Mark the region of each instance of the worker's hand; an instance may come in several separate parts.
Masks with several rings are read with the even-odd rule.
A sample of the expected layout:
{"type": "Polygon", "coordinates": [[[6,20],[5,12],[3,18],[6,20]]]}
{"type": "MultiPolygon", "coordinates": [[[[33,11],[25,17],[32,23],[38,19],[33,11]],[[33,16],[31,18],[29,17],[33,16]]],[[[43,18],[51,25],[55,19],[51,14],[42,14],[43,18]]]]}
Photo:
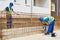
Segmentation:
{"type": "Polygon", "coordinates": [[[49,22],[45,24],[49,25],[51,23],[49,22]]]}
{"type": "Polygon", "coordinates": [[[18,14],[18,12],[13,11],[14,14],[19,15],[21,14],[18,14]]]}
{"type": "Polygon", "coordinates": [[[48,22],[48,26],[50,23],[51,22],[48,22]]]}

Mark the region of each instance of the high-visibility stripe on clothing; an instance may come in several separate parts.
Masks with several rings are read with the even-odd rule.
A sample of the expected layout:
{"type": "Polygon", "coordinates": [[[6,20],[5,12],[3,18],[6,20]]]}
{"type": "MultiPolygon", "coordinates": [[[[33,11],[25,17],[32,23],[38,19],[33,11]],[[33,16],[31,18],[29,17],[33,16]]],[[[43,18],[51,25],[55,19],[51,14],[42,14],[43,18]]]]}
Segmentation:
{"type": "Polygon", "coordinates": [[[48,17],[44,17],[44,21],[46,18],[49,18],[49,22],[52,22],[54,19],[54,17],[50,16],[46,16],[48,17]]]}

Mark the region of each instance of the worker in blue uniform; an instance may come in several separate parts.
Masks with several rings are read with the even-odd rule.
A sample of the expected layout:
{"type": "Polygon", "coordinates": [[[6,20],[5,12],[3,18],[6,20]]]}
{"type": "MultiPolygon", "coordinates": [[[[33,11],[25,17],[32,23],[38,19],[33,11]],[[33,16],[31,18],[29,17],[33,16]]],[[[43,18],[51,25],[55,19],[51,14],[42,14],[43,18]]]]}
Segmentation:
{"type": "MultiPolygon", "coordinates": [[[[53,34],[55,21],[55,18],[51,16],[46,16],[48,17],[41,17],[39,18],[40,22],[48,25],[48,29],[46,33],[44,34],[46,35],[51,33],[52,34],[53,34]]],[[[54,36],[55,36],[55,35],[54,34],[54,36]]]]}

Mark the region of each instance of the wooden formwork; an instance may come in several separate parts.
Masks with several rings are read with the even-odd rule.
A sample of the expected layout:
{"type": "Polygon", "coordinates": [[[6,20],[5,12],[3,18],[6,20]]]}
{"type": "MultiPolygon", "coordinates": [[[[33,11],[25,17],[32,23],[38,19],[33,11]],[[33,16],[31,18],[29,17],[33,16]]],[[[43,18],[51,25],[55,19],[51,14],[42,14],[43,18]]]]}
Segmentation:
{"type": "MultiPolygon", "coordinates": [[[[23,27],[28,27],[31,26],[29,27],[36,26],[40,26],[41,24],[38,18],[33,18],[32,20],[29,18],[13,18],[12,21],[12,28],[16,28],[23,27]]],[[[3,29],[6,29],[7,21],[5,18],[1,18],[2,21],[1,22],[2,25],[1,25],[3,29]]]]}
{"type": "MultiPolygon", "coordinates": [[[[12,19],[12,28],[11,29],[7,29],[7,26],[6,26],[7,25],[7,21],[6,18],[3,17],[0,17],[1,20],[0,20],[0,28],[2,30],[3,37],[5,37],[3,39],[7,37],[7,38],[10,38],[15,36],[23,35],[23,33],[21,33],[21,30],[22,30],[22,32],[28,33],[29,34],[31,33],[32,34],[33,31],[35,31],[38,32],[39,31],[39,32],[42,31],[40,30],[40,27],[42,27],[41,25],[43,24],[40,23],[39,18],[30,18],[28,17],[28,18],[14,18],[12,19]],[[18,31],[18,28],[23,28],[21,30],[19,29],[19,31],[18,31]],[[28,28],[30,32],[24,32],[27,31],[28,28]],[[17,33],[20,32],[21,34],[17,33]],[[24,28],[27,28],[27,29],[24,29],[24,28]],[[31,30],[34,30],[31,32],[31,30]],[[17,29],[15,30],[15,28],[17,29]],[[16,33],[18,34],[16,35],[16,33]],[[6,34],[8,34],[7,36],[6,34]],[[30,28],[30,29],[29,29],[30,28]],[[22,30],[23,29],[23,30],[22,30]],[[10,33],[10,34],[9,34],[10,33]]],[[[59,29],[60,27],[59,26],[60,26],[60,17],[58,17],[56,15],[53,15],[57,19],[55,23],[55,29],[59,29]]],[[[24,15],[18,17],[21,17],[24,16],[25,17],[24,15]]],[[[34,16],[34,17],[37,17],[37,16],[34,16]]],[[[1,32],[0,32],[1,33],[1,32]]]]}

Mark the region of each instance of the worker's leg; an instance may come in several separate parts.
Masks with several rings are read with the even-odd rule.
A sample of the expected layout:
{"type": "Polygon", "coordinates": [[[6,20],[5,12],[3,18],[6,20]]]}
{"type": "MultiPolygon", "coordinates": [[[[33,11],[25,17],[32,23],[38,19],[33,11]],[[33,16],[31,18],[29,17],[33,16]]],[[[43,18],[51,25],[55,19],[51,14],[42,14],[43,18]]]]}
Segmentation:
{"type": "Polygon", "coordinates": [[[10,28],[12,28],[12,16],[10,15],[8,15],[7,20],[7,26],[8,30],[10,28]]]}
{"type": "Polygon", "coordinates": [[[9,23],[7,21],[7,29],[9,29],[9,23]]]}
{"type": "Polygon", "coordinates": [[[12,28],[12,22],[10,22],[10,28],[12,28]]]}
{"type": "Polygon", "coordinates": [[[47,33],[44,34],[47,35],[51,32],[52,24],[50,23],[48,27],[47,33]]]}
{"type": "Polygon", "coordinates": [[[10,28],[12,28],[12,16],[11,14],[9,19],[11,20],[9,20],[10,24],[10,28]]]}
{"type": "Polygon", "coordinates": [[[46,35],[52,33],[53,33],[54,28],[55,20],[54,20],[49,24],[47,33],[44,34],[46,35]]]}
{"type": "Polygon", "coordinates": [[[49,25],[47,33],[50,34],[48,33],[53,33],[54,29],[55,20],[53,20],[49,25]]]}
{"type": "Polygon", "coordinates": [[[7,15],[7,29],[9,29],[9,15],[7,15]]]}
{"type": "Polygon", "coordinates": [[[54,22],[53,20],[52,30],[51,28],[51,33],[53,33],[54,29],[55,20],[54,22]]]}

